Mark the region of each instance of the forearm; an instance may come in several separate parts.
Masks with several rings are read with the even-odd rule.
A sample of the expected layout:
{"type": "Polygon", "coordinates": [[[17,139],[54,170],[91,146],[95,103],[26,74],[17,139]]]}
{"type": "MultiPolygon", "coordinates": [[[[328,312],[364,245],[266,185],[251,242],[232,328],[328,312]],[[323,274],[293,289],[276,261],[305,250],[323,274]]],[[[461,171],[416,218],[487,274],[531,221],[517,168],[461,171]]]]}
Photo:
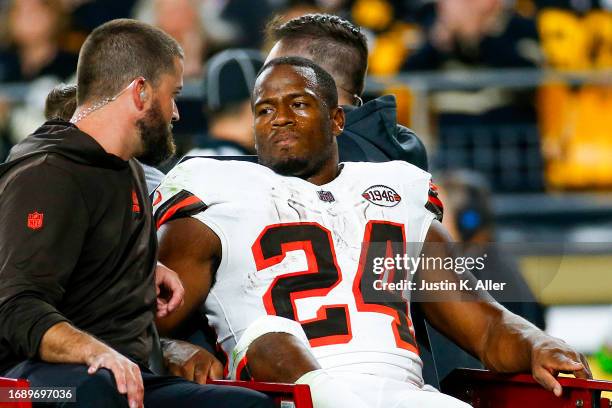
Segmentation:
{"type": "Polygon", "coordinates": [[[63,363],[90,364],[92,359],[96,356],[106,352],[113,351],[110,347],[98,340],[94,337],[74,327],[66,322],[62,322],[53,326],[45,332],[40,343],[39,354],[40,358],[44,361],[54,363],[63,363]]]}
{"type": "MultiPolygon", "coordinates": [[[[424,268],[417,273],[417,278],[435,282],[453,282],[457,288],[450,296],[445,297],[449,300],[440,299],[437,292],[425,292],[425,300],[432,299],[439,301],[421,303],[423,310],[431,324],[463,348],[481,360],[486,367],[499,372],[508,372],[527,371],[531,369],[532,351],[535,344],[547,336],[533,325],[510,312],[494,300],[485,290],[461,290],[461,280],[468,280],[470,289],[475,287],[475,279],[471,273],[467,272],[460,274],[441,268],[424,268]]],[[[446,231],[439,222],[434,221],[428,231],[427,242],[432,244],[423,246],[427,257],[443,259],[457,256],[452,245],[452,240],[446,231]]]]}

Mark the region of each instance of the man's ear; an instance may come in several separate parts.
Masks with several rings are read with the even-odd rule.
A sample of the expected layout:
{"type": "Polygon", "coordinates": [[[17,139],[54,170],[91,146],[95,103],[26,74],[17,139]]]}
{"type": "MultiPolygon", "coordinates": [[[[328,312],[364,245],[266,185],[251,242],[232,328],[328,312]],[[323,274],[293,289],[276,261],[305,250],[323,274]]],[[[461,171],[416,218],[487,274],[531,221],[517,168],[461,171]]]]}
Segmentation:
{"type": "Polygon", "coordinates": [[[345,123],[345,112],[341,106],[337,106],[331,110],[332,127],[332,131],[333,135],[337,137],[343,132],[345,123]]]}
{"type": "Polygon", "coordinates": [[[149,100],[150,102],[152,89],[144,78],[139,78],[134,81],[131,92],[132,99],[135,105],[138,110],[144,110],[148,105],[149,100]]]}

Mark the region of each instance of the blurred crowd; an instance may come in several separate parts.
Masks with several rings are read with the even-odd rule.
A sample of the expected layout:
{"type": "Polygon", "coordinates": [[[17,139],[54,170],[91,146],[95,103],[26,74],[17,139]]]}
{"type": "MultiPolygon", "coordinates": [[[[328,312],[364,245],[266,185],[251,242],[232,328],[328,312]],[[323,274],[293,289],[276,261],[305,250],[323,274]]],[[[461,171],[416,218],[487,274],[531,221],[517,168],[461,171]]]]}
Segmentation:
{"type": "MultiPolygon", "coordinates": [[[[212,57],[227,49],[244,49],[252,66],[268,51],[263,29],[271,19],[285,20],[302,14],[321,12],[336,14],[364,27],[370,47],[369,75],[391,75],[419,71],[447,72],[457,70],[501,69],[551,68],[573,72],[612,68],[612,0],[187,0],[0,0],[0,161],[5,157],[10,146],[32,130],[41,119],[44,96],[56,82],[73,83],[78,51],[84,38],[96,26],[113,18],[132,17],[157,25],[177,39],[185,50],[185,78],[204,83],[204,90],[181,99],[182,120],[176,126],[180,153],[209,148],[217,137],[235,144],[238,151],[253,152],[248,140],[249,116],[246,100],[244,74],[231,72],[244,64],[232,53],[217,60],[215,71],[209,68],[212,57]],[[7,84],[27,82],[29,86],[19,105],[2,91],[7,84]],[[211,88],[231,91],[210,101],[211,88]],[[225,135],[238,132],[240,137],[225,135]]],[[[433,166],[442,169],[465,167],[485,173],[497,191],[536,191],[544,189],[612,188],[612,137],[612,115],[612,87],[547,82],[528,89],[509,87],[502,80],[499,85],[480,88],[436,90],[427,101],[434,135],[419,135],[433,143],[429,143],[433,166]]],[[[409,126],[414,100],[409,89],[396,89],[400,122],[409,126]]]]}

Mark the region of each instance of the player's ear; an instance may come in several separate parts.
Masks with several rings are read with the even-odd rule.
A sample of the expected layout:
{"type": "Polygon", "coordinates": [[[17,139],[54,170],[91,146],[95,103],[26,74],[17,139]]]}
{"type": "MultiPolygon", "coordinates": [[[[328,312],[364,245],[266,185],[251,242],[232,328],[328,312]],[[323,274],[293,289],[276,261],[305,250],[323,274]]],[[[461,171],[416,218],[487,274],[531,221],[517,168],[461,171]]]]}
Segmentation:
{"type": "Polygon", "coordinates": [[[330,115],[331,113],[331,118],[332,132],[335,136],[339,136],[343,131],[345,123],[345,112],[341,106],[337,106],[331,110],[330,115]]]}

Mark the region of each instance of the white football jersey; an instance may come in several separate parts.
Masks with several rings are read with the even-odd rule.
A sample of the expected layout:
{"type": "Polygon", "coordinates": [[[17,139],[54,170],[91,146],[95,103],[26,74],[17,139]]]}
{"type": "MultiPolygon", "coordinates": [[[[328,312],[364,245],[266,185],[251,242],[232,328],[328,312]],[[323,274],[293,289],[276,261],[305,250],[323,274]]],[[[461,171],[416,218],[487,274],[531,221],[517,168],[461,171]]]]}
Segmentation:
{"type": "Polygon", "coordinates": [[[263,166],[250,162],[192,158],[176,166],[167,176],[153,196],[155,216],[158,226],[174,218],[190,216],[204,223],[218,235],[222,244],[222,257],[212,288],[201,309],[216,332],[221,348],[229,355],[246,328],[262,314],[283,316],[300,322],[310,342],[313,352],[323,368],[386,376],[422,385],[421,364],[410,317],[408,293],[396,294],[372,290],[376,279],[393,280],[410,279],[410,274],[387,270],[381,274],[373,273],[373,259],[404,252],[416,257],[434,216],[426,207],[430,193],[430,174],[404,162],[368,163],[342,162],[340,175],[328,184],[317,186],[299,178],[282,176],[263,166]]]}

